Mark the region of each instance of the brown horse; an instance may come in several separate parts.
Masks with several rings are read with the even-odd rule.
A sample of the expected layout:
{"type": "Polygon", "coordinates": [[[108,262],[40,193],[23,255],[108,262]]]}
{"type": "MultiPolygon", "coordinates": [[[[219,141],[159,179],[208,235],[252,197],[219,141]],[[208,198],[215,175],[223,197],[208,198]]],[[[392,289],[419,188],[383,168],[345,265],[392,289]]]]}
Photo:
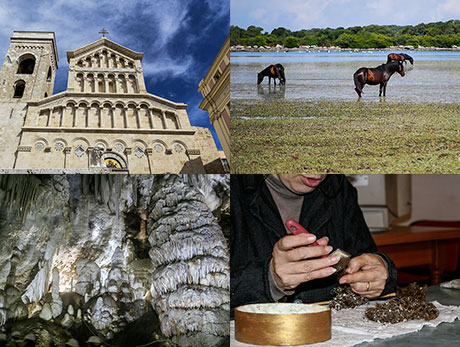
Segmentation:
{"type": "Polygon", "coordinates": [[[392,75],[397,71],[401,76],[405,75],[404,67],[402,62],[393,61],[389,63],[383,64],[375,68],[366,68],[364,67],[357,70],[354,74],[355,91],[356,91],[359,97],[361,97],[362,90],[365,84],[374,85],[380,84],[379,95],[380,97],[383,89],[383,95],[385,98],[386,90],[386,86],[388,81],[392,75]]]}
{"type": "Polygon", "coordinates": [[[407,59],[413,66],[414,59],[410,56],[404,53],[398,53],[400,54],[394,53],[390,53],[387,57],[387,63],[391,62],[392,61],[398,61],[405,62],[407,59]]]}
{"type": "Polygon", "coordinates": [[[280,84],[284,85],[286,80],[285,78],[284,71],[284,67],[280,64],[276,64],[274,65],[270,65],[266,68],[260,72],[258,74],[257,84],[260,84],[263,80],[265,76],[269,76],[269,86],[272,78],[274,79],[274,83],[276,86],[276,78],[280,79],[280,84]]]}

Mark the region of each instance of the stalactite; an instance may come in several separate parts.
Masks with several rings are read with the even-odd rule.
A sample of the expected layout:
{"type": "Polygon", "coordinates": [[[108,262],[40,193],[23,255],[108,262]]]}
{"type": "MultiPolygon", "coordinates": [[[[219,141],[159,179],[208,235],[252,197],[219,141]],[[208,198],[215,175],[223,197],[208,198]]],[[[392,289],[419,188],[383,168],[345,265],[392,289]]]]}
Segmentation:
{"type": "Polygon", "coordinates": [[[173,341],[182,346],[212,346],[220,344],[228,334],[229,276],[228,249],[224,236],[211,211],[205,203],[202,195],[181,176],[173,175],[167,175],[157,178],[152,187],[153,194],[149,211],[148,228],[150,233],[149,240],[151,246],[150,255],[153,266],[151,293],[154,306],[159,314],[163,333],[167,336],[173,336],[173,341]]]}
{"type": "Polygon", "coordinates": [[[35,203],[39,195],[39,189],[41,182],[39,179],[32,175],[0,175],[0,189],[6,192],[5,198],[5,202],[9,210],[14,212],[18,212],[23,221],[29,210],[35,203]]]}

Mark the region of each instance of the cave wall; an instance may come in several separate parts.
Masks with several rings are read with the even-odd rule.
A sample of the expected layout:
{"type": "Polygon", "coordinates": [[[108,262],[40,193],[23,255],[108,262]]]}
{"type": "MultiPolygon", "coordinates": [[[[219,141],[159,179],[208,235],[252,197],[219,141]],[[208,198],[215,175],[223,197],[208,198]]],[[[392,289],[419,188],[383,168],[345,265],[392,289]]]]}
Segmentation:
{"type": "Polygon", "coordinates": [[[0,177],[0,325],[37,316],[45,320],[54,321],[66,327],[82,324],[87,325],[109,340],[147,312],[154,310],[159,315],[162,334],[181,346],[219,345],[229,334],[229,286],[228,243],[219,222],[225,227],[229,214],[229,175],[150,175],[146,176],[106,175],[83,175],[53,176],[13,175],[0,177]]]}

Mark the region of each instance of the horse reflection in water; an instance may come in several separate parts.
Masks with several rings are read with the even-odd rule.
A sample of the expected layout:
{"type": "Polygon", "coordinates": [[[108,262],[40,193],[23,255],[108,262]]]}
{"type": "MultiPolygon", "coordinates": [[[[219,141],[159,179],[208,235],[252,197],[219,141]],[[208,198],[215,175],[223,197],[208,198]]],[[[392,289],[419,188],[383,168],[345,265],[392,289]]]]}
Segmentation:
{"type": "Polygon", "coordinates": [[[264,99],[268,100],[272,100],[285,99],[285,86],[283,85],[277,86],[273,86],[273,88],[270,84],[268,87],[263,87],[262,85],[258,85],[257,88],[257,92],[258,96],[264,99]]]}
{"type": "Polygon", "coordinates": [[[365,84],[374,85],[380,84],[379,96],[382,96],[382,90],[384,98],[386,94],[386,86],[391,76],[397,71],[401,76],[405,76],[405,73],[403,64],[400,60],[399,62],[393,61],[392,62],[381,65],[375,68],[368,68],[364,67],[357,70],[354,74],[354,78],[355,90],[360,98],[365,84]]]}

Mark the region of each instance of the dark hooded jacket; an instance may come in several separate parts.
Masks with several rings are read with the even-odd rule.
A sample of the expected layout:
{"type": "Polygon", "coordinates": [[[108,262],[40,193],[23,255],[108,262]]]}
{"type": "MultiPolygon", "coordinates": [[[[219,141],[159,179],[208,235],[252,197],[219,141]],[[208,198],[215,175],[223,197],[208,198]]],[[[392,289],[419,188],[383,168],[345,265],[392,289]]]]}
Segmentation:
{"type": "MultiPolygon", "coordinates": [[[[278,240],[287,235],[280,214],[265,182],[265,175],[231,175],[231,315],[233,319],[234,308],[245,304],[275,302],[271,295],[268,276],[273,247],[278,240]]],[[[343,175],[330,175],[311,193],[305,194],[300,217],[299,223],[318,238],[328,236],[330,245],[335,249],[339,248],[348,252],[354,257],[367,253],[379,254],[387,263],[388,277],[383,295],[395,289],[397,273],[395,266],[391,259],[383,253],[378,252],[357,202],[357,191],[343,175]]],[[[336,275],[310,281],[297,286],[293,295],[283,297],[279,302],[316,302],[330,299],[332,295],[331,290],[339,283],[336,275]]]]}

